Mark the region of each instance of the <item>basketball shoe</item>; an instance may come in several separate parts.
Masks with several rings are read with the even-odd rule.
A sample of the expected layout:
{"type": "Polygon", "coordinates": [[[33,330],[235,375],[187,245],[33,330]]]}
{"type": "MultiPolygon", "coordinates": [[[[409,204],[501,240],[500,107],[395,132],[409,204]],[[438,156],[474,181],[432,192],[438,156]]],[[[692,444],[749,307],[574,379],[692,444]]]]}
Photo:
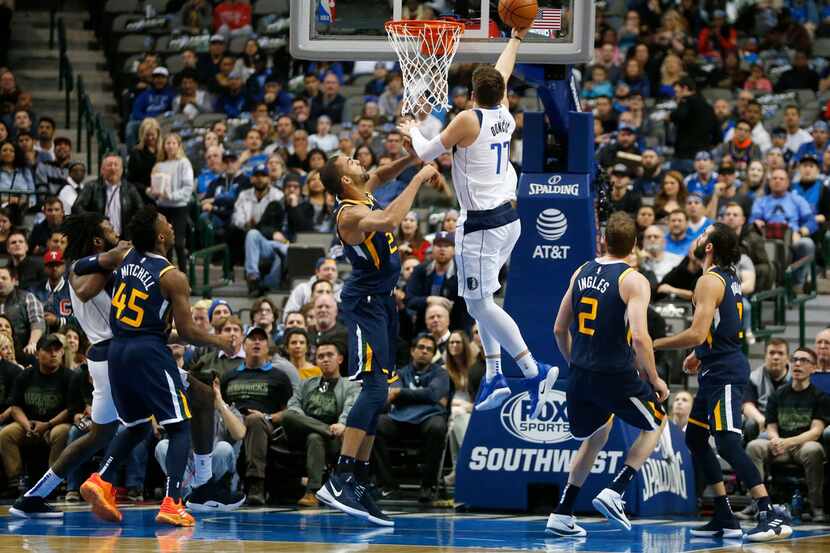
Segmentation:
{"type": "Polygon", "coordinates": [[[121,522],[122,515],[117,506],[116,501],[116,490],[111,484],[103,480],[97,472],[91,475],[82,485],[80,489],[81,497],[91,505],[93,513],[104,520],[112,522],[121,522]]]}
{"type": "Polygon", "coordinates": [[[190,527],[195,525],[195,520],[191,514],[187,513],[181,500],[174,502],[170,496],[166,496],[163,501],[160,509],[156,517],[156,522],[162,524],[168,524],[174,526],[190,527]]]}

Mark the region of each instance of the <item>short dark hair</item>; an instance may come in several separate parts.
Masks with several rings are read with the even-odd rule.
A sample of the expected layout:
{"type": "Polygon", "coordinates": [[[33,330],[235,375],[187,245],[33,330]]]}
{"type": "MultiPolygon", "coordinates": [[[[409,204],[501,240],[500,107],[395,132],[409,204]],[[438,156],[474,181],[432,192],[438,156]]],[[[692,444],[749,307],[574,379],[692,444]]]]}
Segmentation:
{"type": "Polygon", "coordinates": [[[796,348],[793,352],[793,354],[800,351],[807,353],[811,357],[811,361],[813,364],[817,363],[817,355],[815,351],[811,348],[805,346],[801,346],[796,348]]]}
{"type": "Polygon", "coordinates": [[[794,104],[789,104],[785,107],[785,111],[791,109],[797,110],[795,111],[800,114],[801,112],[800,107],[794,104]]]}
{"type": "Polygon", "coordinates": [[[326,164],[320,169],[319,174],[325,190],[336,197],[340,197],[342,193],[342,176],[339,168],[337,164],[338,159],[342,156],[338,155],[334,155],[326,161],[326,164]]]}
{"type": "Polygon", "coordinates": [[[778,337],[771,337],[766,343],[765,347],[765,351],[771,346],[784,346],[788,353],[789,351],[789,345],[788,341],[782,338],[778,337]]]}
{"type": "Polygon", "coordinates": [[[333,291],[333,284],[330,282],[326,280],[322,279],[318,279],[311,285],[311,289],[312,295],[316,289],[320,284],[325,283],[330,287],[331,287],[333,291]]]}
{"type": "Polygon", "coordinates": [[[133,245],[139,253],[145,253],[153,250],[155,246],[157,233],[155,227],[159,215],[155,206],[147,205],[138,210],[133,216],[128,225],[129,236],[131,237],[133,245]]]}
{"type": "Polygon", "coordinates": [[[44,201],[44,206],[56,204],[57,203],[63,205],[62,201],[56,196],[48,196],[44,201]]]}
{"type": "Polygon", "coordinates": [[[505,80],[499,71],[497,71],[493,65],[480,65],[473,73],[472,77],[473,93],[478,104],[483,107],[495,107],[499,105],[504,97],[506,85],[505,80]]]}
{"type": "Polygon", "coordinates": [[[14,235],[19,235],[23,237],[24,241],[28,241],[28,235],[27,230],[21,227],[15,227],[10,230],[7,236],[7,240],[9,239],[14,235]]]}
{"type": "Polygon", "coordinates": [[[38,124],[39,124],[43,122],[47,122],[51,124],[52,125],[53,129],[57,127],[55,120],[52,118],[48,116],[40,116],[38,124]]]}
{"type": "Polygon", "coordinates": [[[411,344],[411,348],[415,348],[419,342],[424,339],[431,341],[433,345],[434,350],[437,351],[438,347],[437,340],[430,334],[426,332],[421,332],[412,339],[411,344]]]}
{"type": "Polygon", "coordinates": [[[744,118],[741,118],[736,121],[735,125],[737,128],[737,125],[741,124],[745,124],[749,127],[751,132],[753,126],[748,120],[744,118]]]}
{"type": "Polygon", "coordinates": [[[5,265],[0,265],[0,270],[4,270],[8,271],[9,275],[12,280],[18,280],[18,273],[16,268],[13,266],[9,260],[5,265]]]}
{"type": "Polygon", "coordinates": [[[635,222],[629,214],[620,210],[611,214],[606,225],[605,238],[608,253],[616,257],[624,257],[630,254],[636,241],[637,231],[635,222]]]}
{"type": "Polygon", "coordinates": [[[712,223],[712,228],[707,237],[707,243],[713,245],[713,260],[718,267],[726,268],[730,267],[738,263],[740,259],[739,239],[735,231],[723,223],[719,222],[712,223]]]}
{"type": "Polygon", "coordinates": [[[697,85],[694,79],[690,77],[686,76],[679,79],[675,84],[675,86],[679,86],[684,87],[688,89],[693,92],[697,91],[697,85]]]}
{"type": "Polygon", "coordinates": [[[344,346],[341,342],[336,339],[332,337],[326,337],[318,339],[316,346],[317,350],[323,346],[332,346],[336,348],[338,354],[343,355],[344,346]]]}
{"type": "Polygon", "coordinates": [[[688,216],[686,212],[684,210],[680,209],[675,209],[669,213],[669,217],[670,219],[672,215],[678,214],[682,214],[688,221],[688,216]]]}

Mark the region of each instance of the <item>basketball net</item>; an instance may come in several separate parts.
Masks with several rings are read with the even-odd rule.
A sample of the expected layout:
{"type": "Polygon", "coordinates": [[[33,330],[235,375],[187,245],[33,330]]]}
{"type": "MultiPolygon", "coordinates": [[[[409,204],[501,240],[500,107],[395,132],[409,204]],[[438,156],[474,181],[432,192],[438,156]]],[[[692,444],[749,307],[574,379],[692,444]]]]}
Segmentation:
{"type": "Polygon", "coordinates": [[[427,115],[435,108],[442,111],[449,110],[448,71],[457,50],[464,25],[454,21],[432,20],[396,20],[385,23],[390,43],[397,53],[402,71],[403,83],[403,95],[402,114],[421,119],[427,115]]]}

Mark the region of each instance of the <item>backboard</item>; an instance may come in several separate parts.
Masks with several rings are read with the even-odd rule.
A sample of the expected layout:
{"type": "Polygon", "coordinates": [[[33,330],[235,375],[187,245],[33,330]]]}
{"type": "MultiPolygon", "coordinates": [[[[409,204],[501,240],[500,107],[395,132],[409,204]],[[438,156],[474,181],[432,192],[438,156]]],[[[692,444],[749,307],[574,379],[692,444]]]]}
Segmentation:
{"type": "MultiPolygon", "coordinates": [[[[388,43],[384,23],[389,20],[400,19],[410,12],[410,7],[418,7],[422,19],[452,18],[463,22],[466,28],[454,62],[494,63],[509,37],[509,31],[498,18],[497,0],[437,0],[425,3],[417,0],[291,0],[291,55],[299,59],[330,61],[397,61],[396,53],[388,43]]],[[[594,0],[538,0],[539,14],[519,53],[519,63],[552,64],[576,64],[590,61],[593,51],[595,12],[594,0]]]]}

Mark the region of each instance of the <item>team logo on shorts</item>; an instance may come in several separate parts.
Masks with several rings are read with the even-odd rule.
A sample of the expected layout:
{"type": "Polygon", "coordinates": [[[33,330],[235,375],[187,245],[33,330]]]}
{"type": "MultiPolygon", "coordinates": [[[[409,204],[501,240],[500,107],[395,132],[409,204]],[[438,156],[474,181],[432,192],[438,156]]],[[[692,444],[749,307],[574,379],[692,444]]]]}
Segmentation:
{"type": "Polygon", "coordinates": [[[476,290],[479,286],[479,281],[474,277],[468,277],[467,280],[467,288],[472,291],[472,290],[476,290]]]}
{"type": "Polygon", "coordinates": [[[567,220],[564,214],[559,210],[552,207],[541,212],[538,216],[536,222],[536,227],[537,231],[542,238],[549,241],[556,241],[562,237],[566,232],[568,227],[567,220]]]}

